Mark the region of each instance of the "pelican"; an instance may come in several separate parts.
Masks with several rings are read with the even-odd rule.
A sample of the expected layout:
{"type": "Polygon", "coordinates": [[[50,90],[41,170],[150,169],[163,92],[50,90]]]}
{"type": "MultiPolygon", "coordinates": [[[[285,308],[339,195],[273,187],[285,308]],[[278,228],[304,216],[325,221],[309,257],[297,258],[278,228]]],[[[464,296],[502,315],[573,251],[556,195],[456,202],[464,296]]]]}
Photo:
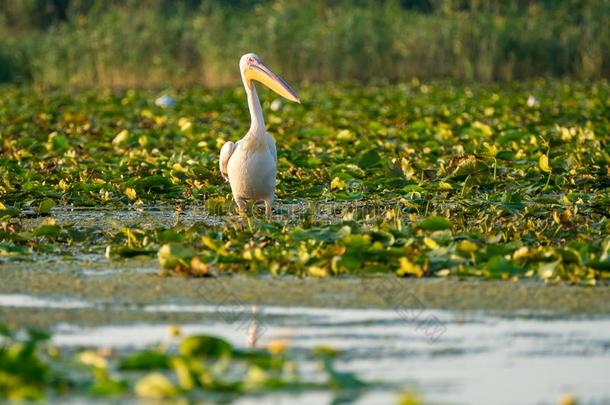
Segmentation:
{"type": "Polygon", "coordinates": [[[271,214],[272,205],[275,196],[277,152],[274,138],[266,130],[261,105],[255,88],[254,81],[260,82],[281,96],[293,102],[300,103],[300,99],[296,93],[284,80],[269,69],[255,53],[249,53],[242,56],[239,63],[242,81],[245,88],[251,120],[250,128],[244,137],[236,142],[228,141],[221,147],[219,162],[220,171],[224,179],[229,182],[232,190],[233,197],[241,214],[246,211],[246,201],[258,202],[263,201],[265,205],[265,213],[268,218],[271,214]]]}

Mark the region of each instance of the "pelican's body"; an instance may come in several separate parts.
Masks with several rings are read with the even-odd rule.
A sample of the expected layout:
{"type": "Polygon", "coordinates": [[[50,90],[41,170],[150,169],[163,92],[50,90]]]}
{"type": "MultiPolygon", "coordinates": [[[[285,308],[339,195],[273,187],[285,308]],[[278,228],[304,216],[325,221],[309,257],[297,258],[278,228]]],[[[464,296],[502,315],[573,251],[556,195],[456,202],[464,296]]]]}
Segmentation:
{"type": "Polygon", "coordinates": [[[247,135],[232,146],[233,150],[226,166],[226,175],[230,183],[235,200],[240,207],[242,200],[263,201],[271,204],[274,198],[276,182],[276,163],[277,159],[275,143],[271,135],[266,133],[261,136],[257,135],[251,136],[247,135]]]}
{"type": "Polygon", "coordinates": [[[221,149],[219,163],[221,174],[230,183],[234,199],[240,212],[246,211],[246,201],[264,201],[266,214],[270,215],[275,194],[277,153],[274,138],[266,130],[261,106],[252,80],[259,81],[289,100],[299,102],[298,96],[285,82],[266,67],[255,54],[245,54],[240,61],[240,69],[247,96],[251,119],[250,129],[242,139],[235,143],[229,141],[225,143],[221,149]]]}

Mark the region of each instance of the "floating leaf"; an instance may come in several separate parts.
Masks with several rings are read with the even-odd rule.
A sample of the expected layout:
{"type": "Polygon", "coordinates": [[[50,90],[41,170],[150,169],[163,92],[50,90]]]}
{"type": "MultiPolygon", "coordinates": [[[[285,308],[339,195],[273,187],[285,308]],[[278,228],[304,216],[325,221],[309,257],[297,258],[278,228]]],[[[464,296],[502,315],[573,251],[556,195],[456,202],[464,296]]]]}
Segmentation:
{"type": "Polygon", "coordinates": [[[451,229],[452,225],[450,221],[442,217],[437,216],[433,216],[425,219],[417,225],[419,228],[430,231],[436,231],[448,229],[451,229]]]}
{"type": "Polygon", "coordinates": [[[54,200],[50,199],[45,199],[40,202],[40,203],[37,210],[37,213],[43,215],[47,215],[51,213],[51,209],[56,206],[56,202],[54,200]]]}
{"type": "Polygon", "coordinates": [[[169,243],[164,245],[159,249],[158,254],[159,263],[163,269],[174,269],[181,266],[186,267],[192,258],[196,255],[196,251],[189,247],[186,247],[178,243],[169,243]]]}
{"type": "Polygon", "coordinates": [[[47,225],[42,225],[37,228],[33,231],[33,235],[36,236],[45,236],[50,238],[54,238],[58,236],[61,231],[61,227],[57,225],[45,224],[47,225]]]}
{"type": "Polygon", "coordinates": [[[310,266],[308,269],[308,273],[310,276],[323,278],[328,276],[328,270],[325,268],[317,266],[310,266]]]}
{"type": "Polygon", "coordinates": [[[508,276],[513,275],[518,275],[523,273],[523,268],[513,261],[500,256],[493,256],[486,265],[486,266],[492,276],[497,277],[497,276],[506,275],[508,276]]]}
{"type": "Polygon", "coordinates": [[[166,354],[155,351],[145,351],[137,352],[126,357],[119,362],[119,368],[122,370],[143,370],[164,369],[169,368],[170,363],[170,359],[166,354]]]}
{"type": "Polygon", "coordinates": [[[167,377],[160,373],[155,372],[147,375],[138,380],[135,386],[135,392],[140,398],[161,399],[173,397],[178,394],[178,390],[167,377]]]}
{"type": "Polygon", "coordinates": [[[163,193],[167,192],[171,190],[173,186],[172,182],[167,178],[158,174],[153,176],[143,177],[135,181],[136,187],[147,192],[163,193]]]}
{"type": "Polygon", "coordinates": [[[77,355],[76,360],[81,363],[92,367],[105,369],[108,365],[107,359],[99,355],[96,351],[90,350],[85,350],[77,355]]]}
{"type": "Polygon", "coordinates": [[[98,379],[90,389],[90,393],[95,396],[116,396],[120,395],[124,393],[128,390],[128,383],[125,381],[106,378],[104,379],[98,379]]]}
{"type": "Polygon", "coordinates": [[[545,154],[544,154],[540,156],[538,161],[538,165],[541,170],[546,173],[551,173],[551,169],[549,165],[549,160],[547,155],[545,154]]]}
{"type": "Polygon", "coordinates": [[[457,245],[457,250],[462,254],[469,255],[475,252],[479,249],[478,245],[468,240],[461,240],[457,245]]]}
{"type": "Polygon", "coordinates": [[[32,253],[32,249],[30,247],[22,246],[17,246],[1,243],[0,244],[0,256],[12,256],[29,255],[32,253]]]}
{"type": "Polygon", "coordinates": [[[368,151],[362,155],[358,162],[358,166],[359,166],[365,169],[369,169],[377,165],[381,162],[381,158],[378,153],[374,150],[370,150],[368,151]]]}
{"type": "Polygon", "coordinates": [[[112,141],[112,145],[119,146],[123,144],[128,140],[129,136],[129,131],[125,129],[123,129],[116,135],[112,141]]]}
{"type": "Polygon", "coordinates": [[[124,191],[124,193],[129,199],[133,201],[134,200],[137,198],[136,190],[130,187],[127,187],[124,191]]]}
{"type": "Polygon", "coordinates": [[[200,336],[191,336],[186,338],[180,343],[179,350],[181,355],[188,357],[203,357],[214,358],[230,356],[233,352],[233,348],[231,344],[224,340],[216,337],[202,335],[200,336]]]}
{"type": "Polygon", "coordinates": [[[415,264],[410,261],[405,257],[401,257],[399,260],[400,267],[397,272],[397,276],[412,276],[421,277],[425,274],[421,267],[415,264]]]}
{"type": "Polygon", "coordinates": [[[344,189],[346,186],[347,185],[345,181],[338,177],[336,177],[331,181],[330,188],[331,186],[331,190],[340,189],[344,189]]]}
{"type": "Polygon", "coordinates": [[[110,259],[125,258],[131,258],[139,256],[150,256],[155,254],[155,251],[143,248],[130,246],[118,245],[108,245],[106,248],[105,256],[110,259]]]}
{"type": "Polygon", "coordinates": [[[475,156],[468,156],[457,159],[450,165],[454,167],[449,178],[457,180],[467,180],[469,184],[476,184],[478,185],[483,184],[489,180],[491,172],[487,164],[475,156]]]}
{"type": "Polygon", "coordinates": [[[65,135],[56,133],[58,132],[54,132],[49,135],[49,141],[51,145],[51,149],[55,151],[62,152],[66,151],[70,148],[70,144],[68,139],[65,135]]]}

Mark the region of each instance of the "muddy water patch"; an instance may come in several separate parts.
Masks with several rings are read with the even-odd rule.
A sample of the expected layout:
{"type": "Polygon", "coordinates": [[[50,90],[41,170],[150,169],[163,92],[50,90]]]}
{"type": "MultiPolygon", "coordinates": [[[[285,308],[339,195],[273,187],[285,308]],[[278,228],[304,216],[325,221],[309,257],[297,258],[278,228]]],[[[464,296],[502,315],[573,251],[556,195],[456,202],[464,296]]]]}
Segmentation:
{"type": "Polygon", "coordinates": [[[562,284],[552,285],[534,282],[509,283],[498,281],[435,279],[410,279],[391,277],[362,278],[350,277],[320,279],[291,277],[225,276],[213,278],[161,277],[151,274],[159,269],[155,260],[147,258],[118,262],[85,264],[76,262],[33,264],[27,268],[18,263],[3,265],[0,271],[0,293],[13,294],[58,295],[87,300],[111,300],[143,305],[178,304],[185,305],[254,304],[285,307],[368,308],[401,308],[407,311],[406,316],[414,316],[412,309],[443,309],[496,311],[503,314],[515,314],[520,317],[551,318],[567,314],[600,315],[610,314],[610,286],[602,285],[592,288],[562,284]],[[397,299],[390,299],[370,286],[377,284],[377,280],[391,284],[397,299]],[[88,271],[100,271],[108,276],[96,277],[82,274],[88,271]]]}
{"type": "MultiPolygon", "coordinates": [[[[178,208],[171,205],[151,205],[145,206],[128,208],[122,207],[118,208],[108,207],[84,207],[64,206],[54,207],[51,211],[51,217],[60,225],[73,225],[85,228],[94,227],[103,230],[115,229],[118,227],[134,225],[149,227],[171,227],[181,223],[189,225],[200,222],[212,225],[221,225],[223,222],[221,218],[210,214],[203,206],[191,206],[178,208]]],[[[24,219],[24,223],[34,228],[46,220],[45,216],[24,219]]]]}

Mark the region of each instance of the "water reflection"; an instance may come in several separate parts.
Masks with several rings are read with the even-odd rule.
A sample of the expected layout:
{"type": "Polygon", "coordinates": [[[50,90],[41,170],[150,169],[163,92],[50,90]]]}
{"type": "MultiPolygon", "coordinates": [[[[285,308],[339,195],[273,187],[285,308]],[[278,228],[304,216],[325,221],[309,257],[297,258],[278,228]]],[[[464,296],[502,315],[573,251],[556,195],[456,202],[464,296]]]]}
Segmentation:
{"type": "MultiPolygon", "coordinates": [[[[342,309],[248,305],[239,302],[223,305],[156,304],[130,307],[129,311],[144,315],[155,314],[159,321],[121,324],[110,324],[88,327],[77,324],[73,315],[79,311],[99,311],[109,315],[126,310],[120,303],[100,305],[86,300],[72,300],[13,294],[0,295],[0,307],[9,308],[15,318],[22,311],[33,310],[52,314],[57,323],[52,327],[53,341],[56,345],[73,347],[90,346],[115,350],[121,350],[150,347],[168,341],[168,325],[177,314],[189,314],[198,321],[180,325],[181,336],[200,334],[223,337],[238,347],[266,347],[272,350],[290,352],[303,376],[311,381],[320,376],[320,364],[307,358],[306,353],[321,346],[341,351],[333,366],[339,375],[351,376],[373,384],[373,389],[354,393],[350,400],[365,404],[393,402],[397,394],[405,387],[418,391],[426,402],[445,403],[554,403],[567,391],[582,403],[610,403],[610,391],[606,378],[610,373],[610,316],[578,316],[566,317],[532,313],[514,314],[509,317],[480,312],[425,310],[428,314],[440,320],[446,328],[445,333],[433,342],[417,327],[418,321],[405,319],[398,310],[342,309]]],[[[327,402],[334,400],[329,393],[305,393],[293,397],[282,394],[277,395],[292,404],[309,404],[312,396],[327,402]]],[[[240,399],[237,403],[251,403],[251,399],[240,399]]]]}

